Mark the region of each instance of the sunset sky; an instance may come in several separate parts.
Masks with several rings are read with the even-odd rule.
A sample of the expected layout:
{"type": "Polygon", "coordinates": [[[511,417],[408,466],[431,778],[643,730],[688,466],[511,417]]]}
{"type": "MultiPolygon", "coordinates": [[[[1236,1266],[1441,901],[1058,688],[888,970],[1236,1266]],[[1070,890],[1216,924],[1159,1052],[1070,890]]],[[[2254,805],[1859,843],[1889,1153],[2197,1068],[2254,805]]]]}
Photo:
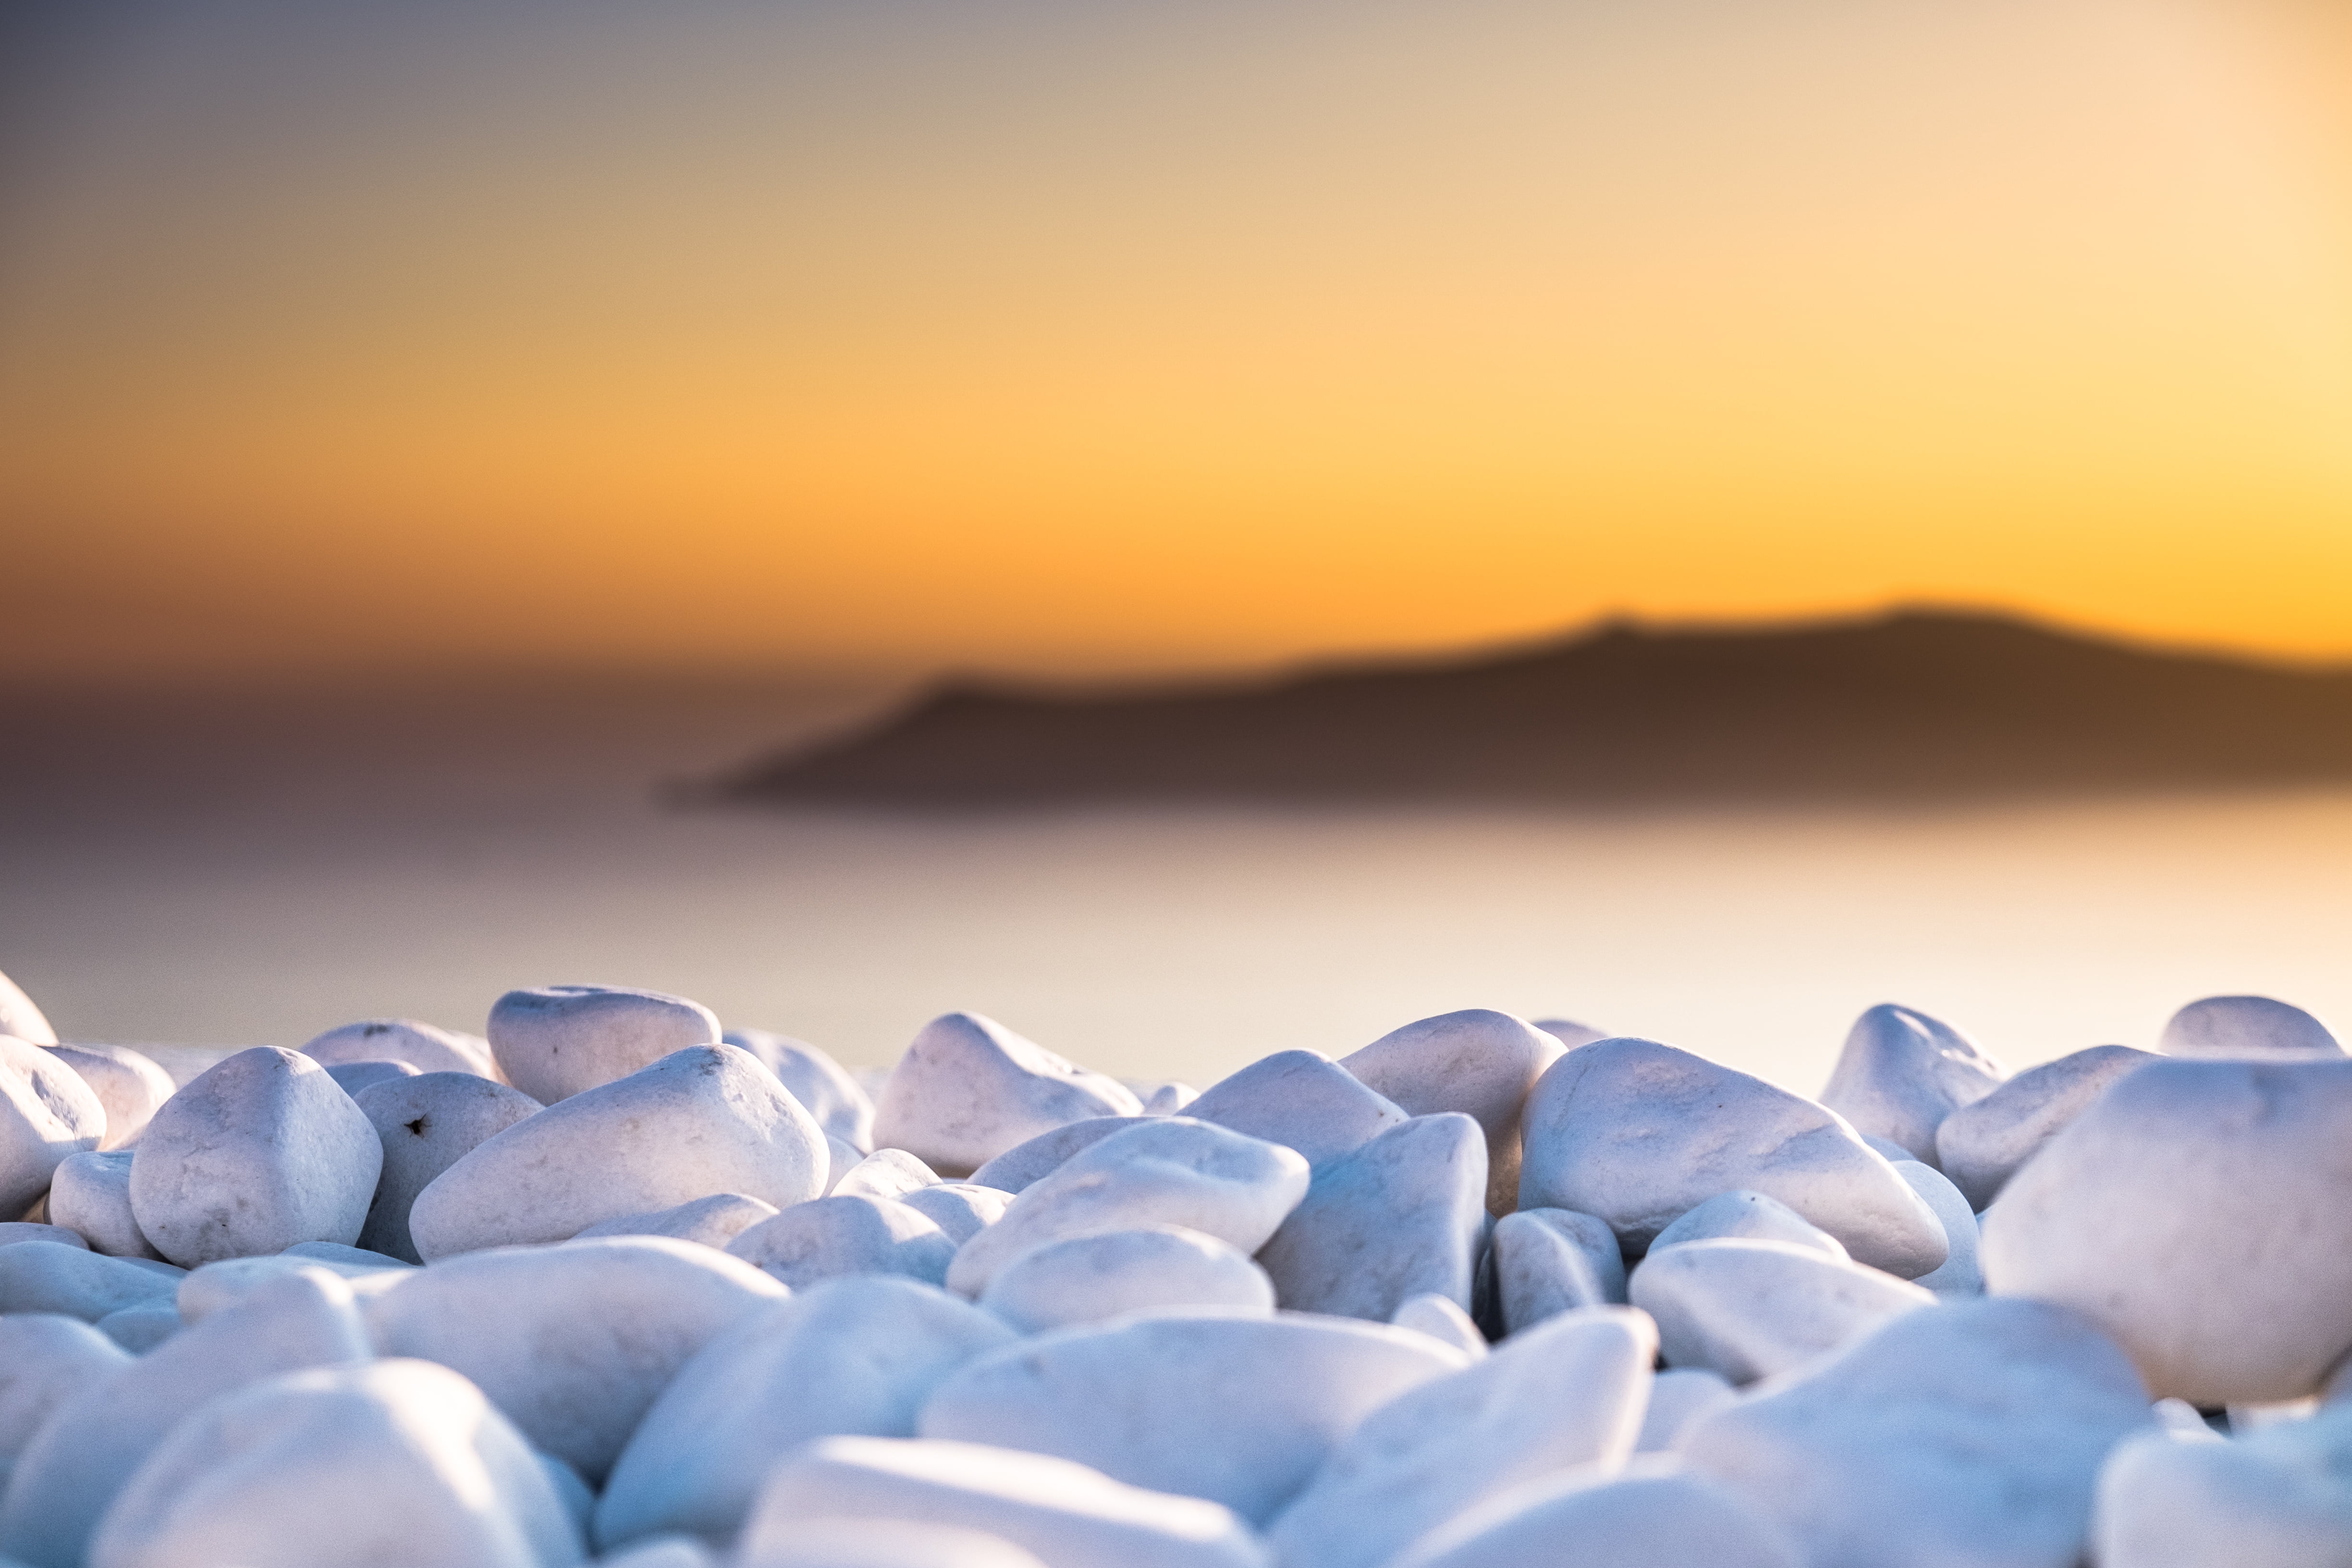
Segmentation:
{"type": "Polygon", "coordinates": [[[2137,635],[2352,658],[2352,10],[2333,0],[36,0],[0,27],[0,673],[144,677],[520,665],[911,670],[947,664],[1069,674],[1200,668],[1531,636],[1617,610],[1664,617],[1782,616],[1916,599],[2003,605],[2137,635]]]}

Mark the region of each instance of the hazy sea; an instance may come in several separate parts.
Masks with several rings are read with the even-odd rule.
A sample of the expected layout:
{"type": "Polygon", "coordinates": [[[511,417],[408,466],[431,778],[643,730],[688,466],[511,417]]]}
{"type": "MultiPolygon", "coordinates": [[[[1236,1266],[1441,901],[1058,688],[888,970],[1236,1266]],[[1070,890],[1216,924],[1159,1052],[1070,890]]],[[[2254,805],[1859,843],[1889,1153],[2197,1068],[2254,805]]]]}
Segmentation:
{"type": "Polygon", "coordinates": [[[503,989],[583,980],[648,986],[700,998],[729,1022],[804,1037],[856,1066],[889,1063],[925,1019],[950,1007],[982,1010],[1076,1060],[1126,1076],[1205,1081],[1279,1047],[1342,1054],[1416,1016],[1471,1005],[1571,1017],[1678,1044],[1813,1093],[1855,1013],[1891,999],[1948,1017],[2014,1066],[2107,1041],[2148,1046],[2173,1006],[2211,992],[2265,991],[2352,1023],[2352,792],[2322,792],[1889,814],[1185,809],[943,816],[665,808],[656,789],[853,719],[888,700],[878,689],[643,680],[210,695],[0,695],[11,754],[0,773],[0,961],[71,1039],[288,1047],[353,1018],[406,1015],[476,1031],[503,989]]]}

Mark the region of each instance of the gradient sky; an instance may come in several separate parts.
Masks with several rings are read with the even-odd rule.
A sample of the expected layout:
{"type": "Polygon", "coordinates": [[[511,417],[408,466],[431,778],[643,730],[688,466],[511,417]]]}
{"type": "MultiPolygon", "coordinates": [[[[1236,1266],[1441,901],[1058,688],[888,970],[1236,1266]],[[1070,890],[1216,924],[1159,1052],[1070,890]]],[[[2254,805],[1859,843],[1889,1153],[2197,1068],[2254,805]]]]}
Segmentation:
{"type": "Polygon", "coordinates": [[[1522,637],[1616,610],[1674,617],[1794,614],[1915,598],[2001,604],[2142,635],[2352,657],[2352,12],[2330,0],[37,0],[9,12],[0,89],[0,670],[114,676],[522,663],[1138,670],[1522,637]]]}

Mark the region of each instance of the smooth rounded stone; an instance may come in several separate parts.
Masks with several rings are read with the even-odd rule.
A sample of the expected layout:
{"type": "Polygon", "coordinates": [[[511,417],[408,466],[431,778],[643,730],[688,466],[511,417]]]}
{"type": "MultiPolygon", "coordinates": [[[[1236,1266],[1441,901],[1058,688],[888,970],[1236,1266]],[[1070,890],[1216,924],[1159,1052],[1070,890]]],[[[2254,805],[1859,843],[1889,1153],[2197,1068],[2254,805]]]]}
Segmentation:
{"type": "Polygon", "coordinates": [[[913,1436],[919,1409],[942,1380],[974,1357],[1014,1342],[1013,1333],[992,1316],[938,1289],[895,1276],[860,1276],[822,1281],[782,1301],[761,1306],[710,1342],[680,1369],[635,1429],[597,1505],[594,1537],[606,1548],[661,1531],[676,1530],[723,1542],[739,1531],[769,1471],[808,1441],[833,1436],[913,1436]]]}
{"type": "Polygon", "coordinates": [[[515,1429],[460,1375],[426,1362],[398,1360],[289,1374],[237,1391],[196,1412],[155,1449],[123,1489],[92,1540],[89,1568],[353,1568],[396,1562],[435,1564],[435,1568],[565,1568],[583,1560],[580,1543],[547,1478],[515,1429]]]}
{"type": "Polygon", "coordinates": [[[2182,1442],[2162,1433],[2128,1438],[2109,1456],[2098,1479],[2093,1534],[2099,1568],[2232,1568],[2248,1563],[2268,1568],[2339,1568],[2352,1561],[2352,1412],[2338,1412],[2324,1417],[2275,1425],[2228,1441],[2182,1442]]]}
{"type": "Polygon", "coordinates": [[[1204,1090],[1183,1112],[1187,1117],[1297,1151],[1318,1168],[1352,1152],[1407,1120],[1409,1113],[1329,1058],[1307,1050],[1286,1050],[1251,1063],[1204,1090]]]}
{"type": "Polygon", "coordinates": [[[933,1219],[959,1247],[985,1227],[1000,1219],[1013,1202],[1013,1194],[969,1183],[943,1183],[908,1193],[899,1201],[933,1219]]]}
{"type": "Polygon", "coordinates": [[[174,1092],[176,1087],[170,1074],[153,1059],[138,1051],[119,1046],[68,1043],[47,1047],[53,1055],[71,1068],[96,1094],[106,1115],[106,1132],[98,1146],[101,1151],[131,1146],[141,1136],[155,1110],[174,1092]]]}
{"type": "Polygon", "coordinates": [[[1215,1237],[1178,1226],[1155,1226],[1131,1230],[1074,1237],[1035,1248],[997,1271],[977,1303],[1024,1335],[1097,1321],[1135,1310],[1180,1308],[1226,1308],[1270,1316],[1275,1311],[1276,1290],[1265,1270],[1247,1255],[1215,1237]]]}
{"type": "Polygon", "coordinates": [[[1809,1568],[1881,1568],[1889,1563],[1989,1564],[2007,1568],[2074,1568],[2086,1542],[2095,1480],[2105,1454],[2123,1437],[2152,1426],[2148,1394],[2123,1352],[2079,1315],[2046,1303],[2000,1300],[1954,1302],[1898,1316],[1838,1357],[1695,1422],[1679,1441],[1679,1453],[1798,1542],[1809,1568]]]}
{"type": "Polygon", "coordinates": [[[1946,1237],[1931,1208],[1835,1112],[1758,1079],[1656,1042],[1620,1037],[1573,1049],[1548,1069],[1528,1101],[1520,1207],[1567,1207],[1610,1222],[1629,1257],[1638,1257],[1667,1223],[1720,1192],[1747,1188],[1773,1196],[1840,1241],[1856,1261],[1907,1278],[1929,1272],[1947,1260],[1946,1237]]]}
{"type": "Polygon", "coordinates": [[[1650,1243],[1651,1254],[1684,1242],[1712,1239],[1744,1239],[1781,1241],[1812,1248],[1842,1262],[1849,1258],[1844,1245],[1783,1204],[1761,1193],[1737,1189],[1717,1194],[1695,1206],[1662,1230],[1650,1243]]]}
{"type": "Polygon", "coordinates": [[[2159,1058],[2118,1044],[2087,1048],[2020,1073],[1986,1097],[1954,1111],[1937,1129],[1937,1165],[1979,1213],[1989,1206],[2009,1179],[2032,1155],[2126,1073],[2159,1058]]]}
{"type": "Polygon", "coordinates": [[[1820,1101],[1863,1133],[1885,1139],[1906,1149],[1909,1157],[1933,1165],[1937,1159],[1937,1130],[1945,1116],[1991,1093],[2008,1076],[2006,1069],[1961,1031],[1921,1012],[1884,1003],[1864,1012],[1852,1027],[1820,1101]]]}
{"type": "Polygon", "coordinates": [[[352,1098],[375,1131],[383,1154],[382,1171],[359,1241],[363,1247],[407,1261],[422,1262],[410,1230],[410,1215],[416,1196],[457,1162],[492,1137],[542,1109],[535,1100],[487,1076],[457,1071],[436,1071],[374,1085],[352,1098]]]}
{"type": "Polygon", "coordinates": [[[2124,1345],[2154,1392],[2206,1406],[2294,1399],[2315,1392],[2352,1345],[2352,1062],[2302,1064],[2158,1060],[2129,1074],[2091,1105],[2013,1176],[1982,1220],[1981,1267],[1992,1294],[2031,1297],[2075,1308],[2124,1345]]]}
{"type": "Polygon", "coordinates": [[[968,1179],[970,1184],[1016,1194],[1054,1171],[1077,1152],[1133,1125],[1138,1118],[1129,1116],[1091,1117],[1048,1130],[1001,1153],[975,1170],[968,1179]]]}
{"type": "Polygon", "coordinates": [[[143,1354],[173,1336],[186,1326],[175,1307],[166,1303],[129,1307],[100,1319],[95,1326],[98,1331],[131,1354],[143,1354]]]}
{"type": "Polygon", "coordinates": [[[286,1276],[311,1268],[324,1268],[347,1281],[362,1280],[388,1271],[413,1270],[415,1266],[393,1260],[357,1262],[300,1255],[290,1251],[274,1256],[226,1259],[197,1268],[179,1280],[173,1304],[184,1322],[194,1324],[247,1299],[286,1276]]]}
{"type": "Polygon", "coordinates": [[[828,1134],[864,1152],[875,1149],[873,1134],[874,1107],[871,1100],[854,1077],[829,1054],[806,1042],[764,1030],[734,1030],[722,1035],[722,1041],[747,1050],[770,1069],[828,1134]]]}
{"type": "Polygon", "coordinates": [[[1614,1470],[1629,1458],[1641,1425],[1657,1344],[1654,1329],[1641,1314],[1623,1308],[1601,1308],[1563,1315],[1507,1341],[1468,1371],[1421,1384],[1374,1412],[1330,1453],[1304,1491],[1276,1519],[1267,1535],[1284,1568],[1379,1568],[1425,1534],[1499,1491],[1587,1464],[1614,1470]]]}
{"type": "Polygon", "coordinates": [[[1857,1340],[1895,1316],[1936,1304],[1934,1293],[1883,1272],[1828,1258],[1813,1248],[1776,1241],[1718,1239],[1686,1243],[1655,1251],[1632,1272],[1631,1302],[1656,1319],[1664,1359],[1670,1367],[1705,1367],[1740,1385],[1790,1370],[1857,1340]]]}
{"type": "Polygon", "coordinates": [[[1613,1230],[1599,1217],[1555,1208],[1528,1208],[1504,1216],[1496,1223],[1488,1244],[1497,1305],[1505,1331],[1512,1334],[1566,1310],[1624,1302],[1626,1295],[1626,1268],[1613,1230]]]}
{"type": "Polygon", "coordinates": [[[768,1544],[756,1558],[740,1558],[734,1568],[1045,1568],[1036,1555],[999,1537],[958,1528],[890,1521],[821,1521],[803,1528],[791,1542],[768,1544]]]}
{"type": "Polygon", "coordinates": [[[511,991],[499,997],[488,1016],[488,1037],[495,1062],[508,1082],[543,1105],[551,1106],[577,1094],[628,1077],[683,1049],[719,1043],[721,1032],[715,1014],[698,1003],[648,990],[595,985],[560,985],[511,991]]]}
{"type": "Polygon", "coordinates": [[[901,1276],[934,1285],[942,1284],[958,1247],[929,1216],[895,1199],[856,1194],[823,1197],[793,1205],[739,1234],[724,1250],[783,1284],[796,1289],[835,1277],[879,1274],[901,1276]]]}
{"type": "Polygon", "coordinates": [[[53,1046],[58,1043],[58,1037],[47,1019],[26,994],[5,973],[0,973],[0,1034],[37,1047],[53,1046]]]}
{"type": "Polygon", "coordinates": [[[295,1371],[369,1361],[369,1342],[348,1284],[323,1269],[307,1269],[173,1337],[59,1406],[25,1448],[0,1500],[0,1552],[37,1568],[80,1568],[89,1537],[121,1489],[176,1426],[212,1400],[257,1382],[295,1371]]]}
{"type": "Polygon", "coordinates": [[[139,1228],[165,1258],[184,1268],[229,1258],[277,1253],[301,1240],[356,1242],[362,1231],[384,1156],[369,1120],[313,1058],[267,1046],[238,1052],[203,1072],[159,1109],[135,1149],[130,1181],[131,1202],[139,1228]]]}
{"type": "Polygon", "coordinates": [[[863,1158],[833,1184],[828,1195],[864,1195],[897,1199],[920,1188],[937,1184],[940,1178],[927,1166],[902,1149],[881,1149],[863,1158]]]}
{"type": "Polygon", "coordinates": [[[961,1245],[947,1277],[948,1287],[969,1298],[980,1295],[996,1271],[1021,1255],[1050,1242],[1157,1224],[1175,1225],[1213,1236],[1249,1254],[1258,1251],[1306,1194],[1309,1179],[1307,1161],[1297,1152],[1187,1118],[1143,1119],[1086,1149],[1017,1195],[1001,1218],[961,1245]]]}
{"type": "Polygon", "coordinates": [[[1487,1342],[1468,1312],[1443,1294],[1426,1293],[1409,1298],[1401,1304],[1389,1321],[1394,1326],[1427,1334],[1470,1357],[1473,1362],[1483,1361],[1491,1352],[1487,1342]]]}
{"type": "Polygon", "coordinates": [[[1170,1081],[1154,1086],[1148,1094],[1141,1094],[1144,1115],[1164,1116],[1182,1113],[1198,1098],[1201,1091],[1188,1084],[1178,1081],[1170,1081]]]}
{"type": "Polygon", "coordinates": [[[126,1259],[100,1255],[83,1246],[36,1240],[0,1247],[0,1314],[58,1313],[92,1322],[125,1307],[172,1298],[177,1279],[143,1268],[126,1259]]]}
{"type": "Polygon", "coordinates": [[[113,1257],[161,1258],[161,1255],[138,1226],[131,1205],[130,1184],[133,1155],[131,1150],[80,1152],[59,1163],[53,1175],[48,1202],[52,1218],[96,1251],[113,1257]]]}
{"type": "Polygon", "coordinates": [[[1486,1135],[1476,1121],[1462,1112],[1415,1117],[1315,1171],[1307,1194],[1256,1253],[1285,1309],[1388,1322],[1403,1300],[1423,1293],[1441,1293],[1468,1310],[1486,1225],[1486,1135]]]}
{"type": "Polygon", "coordinates": [[[486,1040],[415,1019],[369,1019],[338,1026],[318,1036],[300,1047],[302,1053],[329,1067],[369,1061],[394,1060],[406,1063],[422,1074],[454,1072],[495,1079],[499,1074],[486,1040]]]}
{"type": "Polygon", "coordinates": [[[1570,1050],[1608,1038],[1620,1037],[1612,1033],[1575,1020],[1559,1017],[1531,1020],[1531,1025],[1559,1041],[1565,1049],[1570,1050]]]}
{"type": "Polygon", "coordinates": [[[329,1242],[305,1242],[288,1247],[280,1257],[317,1260],[349,1276],[355,1270],[378,1270],[409,1267],[404,1260],[358,1247],[329,1242]]]}
{"type": "Polygon", "coordinates": [[[367,1060],[330,1065],[325,1068],[328,1074],[346,1093],[355,1097],[360,1091],[377,1083],[400,1078],[420,1076],[419,1070],[410,1063],[390,1060],[367,1060]]]}
{"type": "Polygon", "coordinates": [[[1423,1335],[1381,1324],[1310,1315],[1197,1311],[1139,1316],[1043,1336],[975,1360],[943,1382],[920,1414],[922,1436],[998,1445],[1075,1460],[1133,1485],[1215,1500],[1255,1522],[1269,1519],[1305,1485],[1333,1447],[1373,1411],[1410,1389],[1468,1366],[1468,1358],[1423,1335]]]}
{"type": "Polygon", "coordinates": [[[982,1015],[958,1011],[934,1019],[923,1027],[890,1075],[877,1100],[873,1133],[877,1146],[903,1148],[950,1180],[971,1174],[995,1156],[1054,1127],[1098,1116],[1139,1116],[1142,1105],[1133,1092],[1110,1077],[1082,1068],[982,1015]]]}
{"type": "Polygon", "coordinates": [[[106,1133],[106,1112],[97,1093],[68,1062],[52,1052],[14,1037],[0,1036],[0,1215],[13,1216],[25,1212],[45,1193],[56,1166],[72,1154],[96,1149],[106,1133]]]}
{"type": "Polygon", "coordinates": [[[1643,1456],[1617,1475],[1592,1466],[1515,1488],[1440,1528],[1395,1561],[1394,1568],[1805,1568],[1804,1561],[1784,1535],[1715,1482],[1664,1456],[1643,1456]]]}
{"type": "Polygon", "coordinates": [[[12,1221],[0,1224],[0,1247],[28,1241],[46,1241],[89,1249],[88,1239],[75,1228],[58,1223],[12,1221]]]}
{"type": "Polygon", "coordinates": [[[625,1237],[467,1254],[408,1273],[363,1301],[371,1333],[381,1354],[421,1357],[452,1367],[475,1382],[535,1447],[572,1465],[593,1484],[601,1485],[633,1428],[681,1366],[746,1314],[785,1292],[758,1269],[708,1247],[662,1237],[625,1237]]]}
{"type": "Polygon", "coordinates": [[[758,1568],[791,1547],[813,1523],[823,1521],[928,1523],[972,1530],[1022,1545],[1050,1568],[1272,1568],[1272,1559],[1249,1528],[1228,1509],[1197,1497],[1171,1495],[1126,1485],[1084,1465],[1040,1455],[961,1442],[845,1436],[827,1438],[798,1449],[771,1471],[738,1546],[738,1568],[758,1568]]]}
{"type": "Polygon", "coordinates": [[[101,1331],[70,1316],[31,1312],[0,1315],[0,1486],[4,1486],[7,1471],[54,1410],[130,1364],[131,1356],[101,1331]]]}
{"type": "Polygon", "coordinates": [[[824,1136],[804,1109],[753,1058],[737,1047],[714,1044],[681,1049],[629,1076],[581,1091],[496,1133],[460,1158],[417,1195],[408,1215],[412,1241],[425,1261],[486,1247],[562,1240],[604,1220],[664,1209],[719,1192],[737,1192],[784,1209],[821,1194],[828,1173],[824,1136]]]}
{"type": "Polygon", "coordinates": [[[2341,1061],[2346,1053],[2331,1029],[2305,1009],[2259,994],[2206,997],[2182,1007],[2167,1022],[2157,1048],[2164,1055],[2187,1058],[2289,1061],[2341,1061]]]}
{"type": "Polygon", "coordinates": [[[1566,1051],[1563,1042],[1514,1015],[1471,1008],[1409,1023],[1341,1059],[1339,1065],[1414,1118],[1451,1111],[1469,1114],[1479,1122],[1487,1142],[1490,1211],[1501,1215],[1517,1206],[1522,1147],[1521,1121],[1527,1099],[1544,1070],[1566,1051]]]}
{"type": "Polygon", "coordinates": [[[1736,1403],[1739,1395],[1731,1384],[1718,1373],[1700,1367],[1663,1370],[1654,1375],[1635,1449],[1639,1453],[1662,1453],[1673,1450],[1682,1432],[1699,1418],[1736,1403]]]}
{"type": "Polygon", "coordinates": [[[1959,1297],[1981,1295],[1984,1290],[1979,1255],[1979,1230],[1975,1213],[1955,1184],[1932,1166],[1916,1161],[1893,1162],[1895,1169],[1934,1210],[1945,1229],[1948,1251],[1946,1262],[1931,1273],[1917,1277],[1913,1282],[1941,1296],[1959,1297]]]}
{"type": "Polygon", "coordinates": [[[669,1208],[605,1221],[580,1231],[573,1239],[585,1240],[601,1237],[637,1235],[664,1237],[724,1249],[745,1230],[775,1215],[781,1211],[774,1205],[739,1193],[719,1193],[669,1208]]]}

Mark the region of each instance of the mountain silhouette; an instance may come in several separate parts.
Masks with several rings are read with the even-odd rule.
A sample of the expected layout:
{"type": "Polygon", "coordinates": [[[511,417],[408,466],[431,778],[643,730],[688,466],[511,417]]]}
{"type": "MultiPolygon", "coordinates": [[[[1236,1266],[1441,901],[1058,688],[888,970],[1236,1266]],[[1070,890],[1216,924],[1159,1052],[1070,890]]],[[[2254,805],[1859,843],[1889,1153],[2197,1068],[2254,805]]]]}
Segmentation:
{"type": "Polygon", "coordinates": [[[1745,629],[1652,629],[1618,622],[1541,646],[1468,658],[1327,668],[1270,679],[1081,692],[960,681],[936,688],[876,725],[751,764],[705,792],[725,801],[946,807],[1134,801],[1491,803],[1624,805],[1660,802],[1931,802],[2352,781],[2352,668],[2304,670],[2217,656],[2151,650],[1997,616],[1913,610],[1864,619],[1745,629]]]}

